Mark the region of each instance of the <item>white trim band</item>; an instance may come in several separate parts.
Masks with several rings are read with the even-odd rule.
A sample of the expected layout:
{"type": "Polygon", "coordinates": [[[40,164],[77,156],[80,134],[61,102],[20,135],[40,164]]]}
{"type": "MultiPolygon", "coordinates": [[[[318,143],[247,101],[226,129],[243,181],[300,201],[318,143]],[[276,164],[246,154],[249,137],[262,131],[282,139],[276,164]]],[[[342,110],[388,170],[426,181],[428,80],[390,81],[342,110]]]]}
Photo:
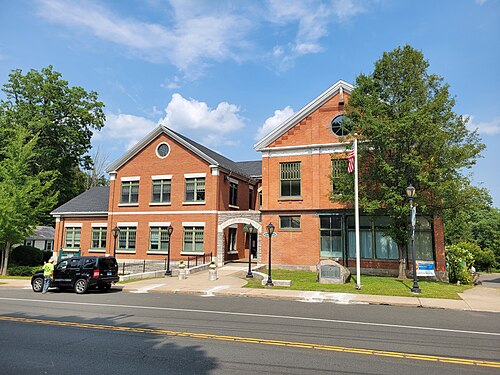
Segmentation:
{"type": "Polygon", "coordinates": [[[91,227],[94,228],[99,228],[97,227],[104,228],[102,227],[107,228],[107,223],[91,223],[91,227]]]}
{"type": "Polygon", "coordinates": [[[172,175],[154,175],[150,177],[152,178],[150,179],[155,180],[170,180],[172,179],[172,175]]]}
{"type": "Polygon", "coordinates": [[[121,182],[136,181],[140,181],[140,176],[131,176],[127,177],[121,177],[121,182]]]}
{"type": "Polygon", "coordinates": [[[84,225],[81,223],[67,223],[65,222],[64,226],[65,228],[70,227],[78,227],[80,228],[84,225]]]}
{"type": "Polygon", "coordinates": [[[171,225],[171,222],[149,222],[149,227],[167,227],[171,225]]]}
{"type": "Polygon", "coordinates": [[[118,222],[116,225],[119,227],[136,227],[138,226],[138,222],[118,222]]]}
{"type": "Polygon", "coordinates": [[[184,178],[204,178],[206,177],[206,173],[187,173],[189,174],[184,174],[184,178]]]}
{"type": "Polygon", "coordinates": [[[185,227],[205,227],[205,222],[182,222],[182,226],[185,227]]]}

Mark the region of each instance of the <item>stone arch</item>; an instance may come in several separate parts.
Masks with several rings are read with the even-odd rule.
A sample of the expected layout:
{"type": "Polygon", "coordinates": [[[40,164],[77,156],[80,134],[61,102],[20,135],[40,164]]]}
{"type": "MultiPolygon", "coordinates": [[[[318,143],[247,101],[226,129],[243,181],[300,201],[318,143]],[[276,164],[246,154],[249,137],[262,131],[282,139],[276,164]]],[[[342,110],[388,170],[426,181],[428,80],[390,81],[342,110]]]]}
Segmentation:
{"type": "Polygon", "coordinates": [[[248,211],[242,212],[228,211],[226,212],[219,212],[218,223],[217,246],[217,263],[221,266],[224,262],[224,255],[225,251],[224,246],[224,229],[235,224],[250,224],[256,228],[257,228],[257,261],[260,262],[261,258],[261,240],[262,226],[260,220],[261,215],[259,211],[248,211]]]}

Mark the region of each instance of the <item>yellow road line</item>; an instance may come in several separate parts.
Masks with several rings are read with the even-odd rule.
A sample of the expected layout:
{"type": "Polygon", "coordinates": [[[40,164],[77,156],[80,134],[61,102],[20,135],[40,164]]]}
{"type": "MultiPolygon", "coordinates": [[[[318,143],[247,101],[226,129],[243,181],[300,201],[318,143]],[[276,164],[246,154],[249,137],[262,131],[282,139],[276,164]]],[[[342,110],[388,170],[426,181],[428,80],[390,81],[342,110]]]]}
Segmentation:
{"type": "Polygon", "coordinates": [[[340,352],[398,358],[428,361],[461,365],[469,365],[487,367],[500,368],[500,362],[469,359],[439,356],[426,355],[398,352],[347,347],[286,341],[222,335],[173,331],[160,329],[141,328],[121,326],[117,326],[70,322],[13,317],[9,316],[0,316],[0,321],[22,322],[40,324],[60,326],[67,326],[81,328],[118,331],[123,332],[133,332],[172,336],[227,341],[289,347],[340,352]]]}

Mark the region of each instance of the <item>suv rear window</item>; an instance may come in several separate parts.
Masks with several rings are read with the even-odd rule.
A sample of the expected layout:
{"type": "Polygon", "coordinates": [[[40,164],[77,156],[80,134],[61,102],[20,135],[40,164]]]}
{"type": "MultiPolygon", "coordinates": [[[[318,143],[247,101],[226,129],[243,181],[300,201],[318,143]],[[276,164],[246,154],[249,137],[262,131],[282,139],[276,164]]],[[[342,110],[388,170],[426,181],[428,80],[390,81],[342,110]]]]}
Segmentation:
{"type": "Polygon", "coordinates": [[[119,267],[118,266],[115,258],[99,258],[99,267],[103,270],[115,268],[119,267]]]}

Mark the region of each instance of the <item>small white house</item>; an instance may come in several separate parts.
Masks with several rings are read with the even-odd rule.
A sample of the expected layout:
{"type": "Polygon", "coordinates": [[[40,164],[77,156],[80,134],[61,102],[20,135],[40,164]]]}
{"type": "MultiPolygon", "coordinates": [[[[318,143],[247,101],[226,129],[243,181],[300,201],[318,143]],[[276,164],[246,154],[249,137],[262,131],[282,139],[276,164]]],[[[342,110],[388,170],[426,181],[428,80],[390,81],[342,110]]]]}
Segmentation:
{"type": "Polygon", "coordinates": [[[55,231],[54,228],[47,226],[37,226],[34,234],[28,237],[24,241],[24,246],[31,246],[37,248],[41,250],[49,251],[53,251],[54,243],[54,235],[55,231]]]}

